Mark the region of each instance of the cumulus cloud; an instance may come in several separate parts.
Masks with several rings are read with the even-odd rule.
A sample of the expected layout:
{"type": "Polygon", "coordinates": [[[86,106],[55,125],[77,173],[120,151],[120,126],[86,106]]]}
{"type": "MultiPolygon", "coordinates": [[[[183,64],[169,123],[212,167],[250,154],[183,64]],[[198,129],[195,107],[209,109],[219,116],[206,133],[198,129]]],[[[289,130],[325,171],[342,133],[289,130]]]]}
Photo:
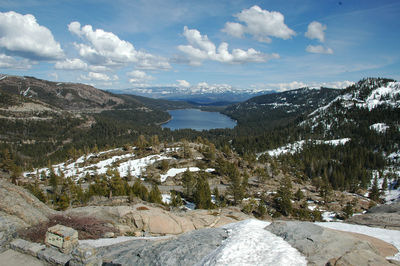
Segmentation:
{"type": "Polygon", "coordinates": [[[88,43],[75,43],[75,46],[79,52],[79,55],[93,65],[114,66],[118,66],[125,65],[129,63],[137,63],[139,67],[146,69],[167,69],[172,68],[164,57],[155,56],[151,54],[136,50],[134,46],[129,41],[121,40],[118,36],[111,32],[107,32],[102,29],[93,30],[92,25],[86,25],[82,27],[80,23],[76,21],[69,23],[68,28],[70,32],[78,36],[88,43]]]}
{"type": "Polygon", "coordinates": [[[86,70],[88,67],[88,65],[80,59],[76,58],[74,59],[67,59],[63,61],[56,62],[55,67],[56,69],[65,70],[86,70]]]}
{"type": "Polygon", "coordinates": [[[4,13],[0,12],[0,47],[6,54],[13,55],[17,55],[32,60],[54,60],[64,58],[64,53],[59,43],[55,41],[54,37],[49,29],[38,24],[35,17],[29,14],[24,15],[11,11],[4,13]]]}
{"type": "Polygon", "coordinates": [[[30,69],[32,66],[31,62],[29,60],[25,59],[21,60],[17,60],[16,58],[9,56],[8,56],[4,54],[0,54],[0,68],[11,69],[30,69]]]}
{"type": "Polygon", "coordinates": [[[247,50],[237,49],[233,49],[232,52],[229,52],[227,42],[222,42],[217,49],[216,45],[208,39],[207,35],[202,35],[198,30],[194,29],[188,29],[185,25],[183,34],[186,38],[190,45],[179,45],[178,49],[186,55],[192,65],[201,65],[204,60],[211,60],[220,62],[225,63],[235,63],[260,62],[265,62],[270,59],[275,58],[279,58],[279,54],[272,54],[270,55],[264,54],[251,48],[247,50]]]}
{"type": "Polygon", "coordinates": [[[321,45],[315,45],[317,46],[311,45],[309,45],[306,47],[306,51],[311,53],[326,54],[333,54],[333,50],[331,48],[325,47],[321,45]]]}
{"type": "Polygon", "coordinates": [[[86,75],[80,75],[80,78],[84,80],[91,81],[108,81],[112,80],[109,76],[103,73],[91,72],[90,72],[86,75]]]}
{"type": "Polygon", "coordinates": [[[284,16],[280,12],[264,10],[256,5],[250,8],[242,10],[242,11],[234,16],[244,24],[233,22],[227,22],[224,27],[223,31],[235,37],[242,37],[246,33],[252,35],[257,41],[264,42],[271,43],[271,37],[274,37],[284,39],[289,39],[297,34],[284,23],[284,16]]]}
{"type": "Polygon", "coordinates": [[[154,78],[150,75],[149,75],[143,71],[138,70],[134,70],[132,71],[127,73],[127,76],[130,77],[129,82],[131,83],[138,84],[142,84],[154,78]]]}
{"type": "MultiPolygon", "coordinates": [[[[315,39],[322,43],[326,42],[325,41],[325,31],[327,28],[327,26],[320,23],[316,21],[312,21],[308,26],[307,32],[305,34],[306,37],[310,39],[315,39]]],[[[333,50],[331,48],[321,45],[309,45],[306,47],[306,51],[310,53],[329,54],[333,54],[333,50]]]]}
{"type": "Polygon", "coordinates": [[[192,85],[191,84],[185,80],[177,80],[178,84],[179,87],[188,88],[192,85]]]}
{"type": "Polygon", "coordinates": [[[320,41],[320,42],[324,42],[325,40],[325,32],[324,32],[327,28],[327,26],[320,23],[316,21],[312,21],[308,26],[308,29],[306,33],[305,34],[306,37],[310,39],[316,39],[320,41]]]}

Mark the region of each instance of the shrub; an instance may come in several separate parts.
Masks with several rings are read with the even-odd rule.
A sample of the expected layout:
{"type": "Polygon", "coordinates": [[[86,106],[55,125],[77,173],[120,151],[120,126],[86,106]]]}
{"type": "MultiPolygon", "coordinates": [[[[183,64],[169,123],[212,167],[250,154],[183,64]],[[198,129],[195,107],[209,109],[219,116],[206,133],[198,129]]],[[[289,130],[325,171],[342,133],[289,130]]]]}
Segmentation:
{"type": "Polygon", "coordinates": [[[78,231],[79,239],[97,239],[102,237],[107,232],[117,232],[114,227],[109,226],[107,221],[98,219],[93,217],[85,216],[54,215],[49,217],[49,221],[46,223],[41,223],[26,229],[24,229],[19,232],[19,236],[24,239],[34,242],[43,243],[45,238],[45,235],[49,227],[59,224],[72,228],[78,231]]]}

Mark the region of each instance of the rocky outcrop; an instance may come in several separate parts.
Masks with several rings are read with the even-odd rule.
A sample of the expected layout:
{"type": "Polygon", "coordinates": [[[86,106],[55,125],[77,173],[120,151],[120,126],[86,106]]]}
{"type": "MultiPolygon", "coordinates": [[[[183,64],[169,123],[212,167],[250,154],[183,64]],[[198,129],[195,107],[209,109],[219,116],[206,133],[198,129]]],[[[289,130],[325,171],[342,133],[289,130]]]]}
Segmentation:
{"type": "Polygon", "coordinates": [[[30,193],[21,187],[16,186],[3,179],[0,179],[0,216],[7,220],[8,222],[13,224],[17,229],[30,226],[39,223],[48,222],[48,216],[57,212],[51,209],[35,197],[30,193]]]}
{"type": "Polygon", "coordinates": [[[177,237],[172,237],[171,239],[153,240],[136,240],[101,248],[98,251],[99,255],[103,257],[103,262],[107,262],[118,265],[195,265],[201,261],[206,256],[216,249],[228,235],[227,230],[220,228],[213,228],[209,229],[203,229],[190,232],[177,237]]]}
{"type": "Polygon", "coordinates": [[[151,235],[155,236],[166,235],[176,235],[191,231],[196,229],[218,227],[223,225],[241,220],[248,219],[249,217],[236,208],[228,208],[220,210],[197,210],[185,212],[183,211],[176,211],[170,212],[157,207],[141,204],[127,206],[90,206],[72,209],[66,212],[67,214],[74,215],[79,215],[90,216],[108,221],[116,227],[121,235],[125,234],[138,236],[145,235],[151,235]]]}
{"type": "Polygon", "coordinates": [[[345,222],[349,223],[377,227],[385,228],[390,229],[400,230],[400,202],[387,205],[382,205],[376,206],[368,210],[367,214],[353,216],[345,222]]]}
{"type": "Polygon", "coordinates": [[[393,246],[382,241],[374,242],[362,237],[358,237],[357,235],[348,233],[325,228],[319,226],[308,222],[302,222],[288,221],[290,222],[277,221],[268,226],[266,229],[275,234],[281,237],[307,257],[309,265],[393,265],[384,258],[389,254],[383,254],[379,251],[385,246],[388,250],[392,249],[392,255],[398,252],[393,246]],[[379,250],[377,246],[379,242],[379,250]]]}

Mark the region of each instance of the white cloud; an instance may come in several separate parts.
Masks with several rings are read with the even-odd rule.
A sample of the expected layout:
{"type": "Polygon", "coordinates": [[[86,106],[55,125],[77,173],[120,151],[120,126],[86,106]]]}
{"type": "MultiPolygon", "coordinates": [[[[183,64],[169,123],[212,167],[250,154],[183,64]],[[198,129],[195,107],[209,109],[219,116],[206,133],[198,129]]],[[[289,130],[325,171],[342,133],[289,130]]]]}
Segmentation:
{"type": "Polygon", "coordinates": [[[139,84],[144,84],[149,80],[153,79],[153,77],[147,74],[143,71],[138,70],[134,70],[132,71],[127,73],[127,76],[132,77],[129,80],[130,83],[139,84]]]}
{"type": "Polygon", "coordinates": [[[225,28],[222,30],[227,33],[229,33],[228,34],[238,38],[241,38],[245,32],[245,28],[242,24],[234,22],[228,22],[225,24],[225,28]]]}
{"type": "Polygon", "coordinates": [[[231,54],[228,49],[228,44],[222,41],[217,50],[215,44],[208,39],[207,35],[202,35],[198,30],[194,29],[188,29],[185,25],[183,34],[189,43],[189,45],[179,45],[178,48],[180,51],[187,55],[191,65],[201,65],[204,60],[211,60],[220,62],[225,63],[236,63],[259,62],[265,62],[270,59],[275,58],[279,58],[279,54],[272,54],[270,55],[264,54],[251,48],[247,50],[237,49],[233,49],[231,54]]]}
{"type": "Polygon", "coordinates": [[[255,86],[257,87],[261,87],[261,90],[272,90],[280,92],[302,88],[306,87],[313,88],[318,88],[322,87],[338,89],[342,89],[354,84],[354,82],[346,80],[345,81],[323,82],[304,82],[294,81],[287,83],[271,83],[265,84],[261,86],[255,86]]]}
{"type": "Polygon", "coordinates": [[[191,84],[185,80],[177,80],[178,84],[179,87],[188,88],[192,85],[191,84]]]}
{"type": "Polygon", "coordinates": [[[333,50],[331,48],[325,47],[321,45],[315,45],[317,46],[311,45],[309,45],[306,47],[306,51],[311,53],[326,54],[333,54],[333,50]]]}
{"type": "Polygon", "coordinates": [[[93,65],[110,66],[118,66],[125,65],[129,63],[137,63],[139,67],[146,69],[167,69],[172,68],[164,57],[155,56],[151,54],[136,50],[134,46],[128,41],[121,40],[118,36],[111,32],[107,32],[102,29],[93,30],[92,25],[86,25],[82,27],[80,23],[76,21],[70,23],[68,27],[69,31],[87,41],[87,43],[75,43],[75,47],[78,49],[80,56],[93,65]]]}
{"type": "Polygon", "coordinates": [[[56,62],[55,67],[56,69],[67,70],[86,70],[88,66],[87,65],[87,64],[80,59],[76,58],[74,59],[67,59],[63,61],[56,62]]]}
{"type": "Polygon", "coordinates": [[[8,54],[16,55],[33,60],[52,60],[64,58],[64,54],[59,43],[55,41],[51,31],[47,28],[38,24],[35,17],[29,14],[24,15],[11,11],[4,13],[0,12],[0,49],[2,49],[8,54]]]}
{"type": "Polygon", "coordinates": [[[109,81],[112,79],[109,76],[103,73],[91,72],[89,72],[88,75],[80,75],[80,78],[84,80],[93,81],[109,81]]]}
{"type": "Polygon", "coordinates": [[[32,63],[28,60],[27,59],[19,60],[13,57],[5,55],[6,54],[0,54],[0,68],[15,69],[29,69],[32,67],[32,63]]]}
{"type": "Polygon", "coordinates": [[[256,5],[250,8],[242,10],[239,14],[234,15],[238,20],[244,24],[237,23],[233,22],[227,22],[223,31],[235,37],[241,37],[245,33],[252,35],[255,39],[261,42],[272,42],[270,37],[274,37],[284,39],[289,39],[297,34],[284,23],[284,16],[280,12],[264,10],[256,5]]]}
{"type": "Polygon", "coordinates": [[[91,65],[90,67],[89,65],[89,70],[93,72],[102,72],[111,71],[111,69],[105,66],[99,66],[91,65]]]}
{"type": "Polygon", "coordinates": [[[57,81],[58,79],[59,78],[57,73],[53,72],[54,73],[49,73],[48,76],[52,78],[54,78],[52,79],[57,81]]]}
{"type": "Polygon", "coordinates": [[[306,33],[305,34],[306,37],[310,39],[316,39],[320,41],[320,42],[324,42],[325,40],[325,32],[324,32],[327,28],[327,26],[320,23],[316,21],[312,21],[308,26],[308,29],[306,33]]]}
{"type": "Polygon", "coordinates": [[[197,84],[197,87],[200,88],[208,88],[209,86],[210,85],[206,82],[201,82],[197,84]]]}

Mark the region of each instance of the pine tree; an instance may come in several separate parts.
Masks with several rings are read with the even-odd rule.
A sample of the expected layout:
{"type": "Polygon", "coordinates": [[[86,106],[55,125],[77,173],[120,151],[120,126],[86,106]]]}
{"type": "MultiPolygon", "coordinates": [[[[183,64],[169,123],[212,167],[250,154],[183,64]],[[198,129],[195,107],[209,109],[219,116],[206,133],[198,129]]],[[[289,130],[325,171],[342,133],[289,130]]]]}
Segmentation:
{"type": "Polygon", "coordinates": [[[275,207],[279,213],[286,216],[290,215],[292,211],[292,205],[291,201],[292,199],[292,194],[291,190],[292,188],[291,179],[287,176],[285,176],[282,180],[279,187],[277,192],[274,198],[275,207]]]}
{"type": "Polygon", "coordinates": [[[196,208],[201,209],[210,209],[212,206],[211,197],[211,193],[209,185],[207,181],[204,177],[200,177],[196,185],[193,197],[194,199],[194,203],[196,204],[196,208]]]}
{"type": "Polygon", "coordinates": [[[242,181],[240,175],[239,170],[237,166],[233,164],[229,164],[228,169],[228,176],[230,180],[229,191],[233,197],[234,199],[234,203],[235,205],[239,204],[242,200],[244,196],[244,189],[242,181]]]}
{"type": "Polygon", "coordinates": [[[152,188],[149,194],[149,201],[154,203],[158,203],[161,204],[162,202],[162,196],[160,191],[157,185],[153,183],[152,188]]]}
{"type": "Polygon", "coordinates": [[[193,176],[193,173],[188,170],[190,169],[188,169],[183,173],[182,180],[182,184],[184,191],[185,197],[190,198],[193,196],[193,191],[195,184],[195,180],[193,176]]]}
{"type": "Polygon", "coordinates": [[[380,198],[380,194],[378,186],[378,180],[376,175],[373,180],[373,183],[370,189],[369,196],[370,199],[376,202],[380,202],[381,200],[380,198]]]}

